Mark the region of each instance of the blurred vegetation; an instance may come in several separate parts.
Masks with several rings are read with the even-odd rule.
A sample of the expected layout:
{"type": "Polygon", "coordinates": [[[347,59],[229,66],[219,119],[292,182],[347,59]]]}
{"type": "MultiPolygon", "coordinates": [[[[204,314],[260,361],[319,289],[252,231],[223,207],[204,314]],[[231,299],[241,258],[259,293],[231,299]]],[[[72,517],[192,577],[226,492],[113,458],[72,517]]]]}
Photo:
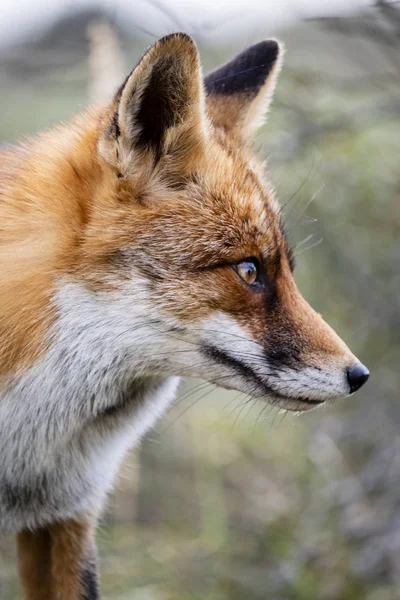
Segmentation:
{"type": "MultiPolygon", "coordinates": [[[[268,157],[268,171],[286,208],[289,232],[297,249],[296,278],[302,291],[373,372],[367,386],[352,399],[298,418],[284,414],[200,382],[185,383],[171,412],[128,458],[98,534],[104,598],[116,600],[264,600],[394,600],[400,598],[400,408],[399,343],[400,255],[400,110],[399,87],[400,13],[397,5],[379,2],[376,11],[347,18],[303,23],[279,35],[287,45],[286,60],[269,120],[259,138],[261,152],[268,157]]],[[[5,51],[0,66],[0,140],[7,143],[74,113],[86,105],[89,76],[86,24],[96,15],[86,14],[62,21],[42,39],[5,51]]],[[[12,539],[0,541],[0,597],[5,600],[19,599],[12,539]]],[[[118,32],[128,68],[135,62],[152,37],[138,30],[131,37],[118,32]]],[[[199,33],[198,40],[205,64],[210,68],[240,49],[240,40],[228,47],[210,48],[199,33]]]]}

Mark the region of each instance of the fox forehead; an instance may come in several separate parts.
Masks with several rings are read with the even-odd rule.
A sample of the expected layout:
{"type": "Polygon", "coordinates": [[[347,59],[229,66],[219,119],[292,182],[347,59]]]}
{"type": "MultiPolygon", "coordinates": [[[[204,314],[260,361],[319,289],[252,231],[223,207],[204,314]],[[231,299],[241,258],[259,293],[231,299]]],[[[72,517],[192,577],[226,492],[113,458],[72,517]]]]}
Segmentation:
{"type": "Polygon", "coordinates": [[[192,268],[211,267],[224,262],[234,262],[252,256],[265,260],[275,255],[280,246],[286,244],[281,230],[280,211],[272,186],[265,182],[260,172],[262,167],[253,156],[223,146],[215,140],[210,141],[202,156],[198,157],[196,169],[182,177],[176,171],[173,178],[161,170],[140,185],[128,178],[114,178],[102,192],[108,199],[114,198],[114,211],[93,210],[92,219],[93,238],[88,240],[89,245],[101,243],[104,253],[143,247],[148,257],[168,265],[173,269],[177,264],[181,268],[192,268]]]}

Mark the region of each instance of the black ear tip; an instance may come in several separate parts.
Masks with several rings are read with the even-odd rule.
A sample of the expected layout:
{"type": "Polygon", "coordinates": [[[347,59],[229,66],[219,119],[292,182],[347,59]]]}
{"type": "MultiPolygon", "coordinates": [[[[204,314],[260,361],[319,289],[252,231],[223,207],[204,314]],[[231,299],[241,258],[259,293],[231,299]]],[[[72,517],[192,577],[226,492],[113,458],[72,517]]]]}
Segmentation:
{"type": "Polygon", "coordinates": [[[277,40],[273,39],[265,40],[249,48],[249,50],[254,49],[258,53],[266,58],[271,62],[276,62],[280,53],[280,45],[277,40]]]}
{"type": "Polygon", "coordinates": [[[264,70],[265,76],[267,76],[277,61],[279,56],[280,50],[279,44],[275,39],[262,41],[244,50],[243,54],[247,54],[248,60],[254,64],[259,66],[259,68],[264,70]]]}
{"type": "Polygon", "coordinates": [[[280,51],[280,44],[275,40],[272,39],[259,42],[247,48],[227,63],[206,76],[204,81],[208,94],[220,94],[249,93],[255,95],[264,84],[272,71],[278,59],[280,51]]]}

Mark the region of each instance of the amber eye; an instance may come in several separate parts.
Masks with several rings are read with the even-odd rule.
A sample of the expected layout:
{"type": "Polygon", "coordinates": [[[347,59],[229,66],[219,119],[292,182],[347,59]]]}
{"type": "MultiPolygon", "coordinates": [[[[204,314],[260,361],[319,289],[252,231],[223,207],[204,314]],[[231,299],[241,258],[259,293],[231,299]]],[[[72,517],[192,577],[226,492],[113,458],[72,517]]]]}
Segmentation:
{"type": "Polygon", "coordinates": [[[257,282],[259,278],[258,265],[256,259],[247,259],[242,261],[234,266],[236,271],[243,281],[249,285],[253,285],[257,282]]]}

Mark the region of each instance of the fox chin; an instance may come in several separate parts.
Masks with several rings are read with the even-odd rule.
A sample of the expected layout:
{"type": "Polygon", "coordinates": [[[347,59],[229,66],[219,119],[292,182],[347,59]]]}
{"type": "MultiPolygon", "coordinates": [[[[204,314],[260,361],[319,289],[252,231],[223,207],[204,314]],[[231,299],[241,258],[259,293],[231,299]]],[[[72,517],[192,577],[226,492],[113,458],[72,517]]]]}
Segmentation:
{"type": "Polygon", "coordinates": [[[94,106],[70,121],[0,153],[0,529],[17,533],[20,576],[27,600],[93,600],[99,598],[94,531],[105,500],[126,449],[133,446],[173,401],[180,377],[196,377],[250,394],[287,410],[304,411],[351,394],[365,383],[370,373],[301,295],[293,279],[294,260],[281,217],[281,208],[251,143],[268,112],[284,53],[277,40],[262,40],[203,78],[197,46],[189,36],[179,33],[162,38],[146,52],[107,106],[94,106]]]}

